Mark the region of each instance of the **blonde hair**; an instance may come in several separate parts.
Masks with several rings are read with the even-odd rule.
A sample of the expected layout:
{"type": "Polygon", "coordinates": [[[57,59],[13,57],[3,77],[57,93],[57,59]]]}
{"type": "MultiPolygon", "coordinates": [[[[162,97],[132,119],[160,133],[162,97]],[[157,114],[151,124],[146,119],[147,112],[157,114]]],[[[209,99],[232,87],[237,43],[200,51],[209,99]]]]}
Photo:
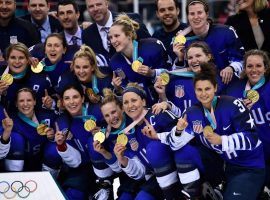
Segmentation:
{"type": "Polygon", "coordinates": [[[6,50],[6,59],[7,61],[12,51],[15,50],[22,52],[25,56],[29,63],[29,60],[31,56],[29,51],[26,45],[22,43],[18,42],[19,43],[9,45],[9,46],[6,50]]]}
{"type": "Polygon", "coordinates": [[[104,98],[102,99],[100,107],[101,107],[108,103],[115,102],[115,104],[119,106],[121,109],[122,107],[122,103],[120,99],[114,94],[112,90],[108,88],[104,88],[103,91],[103,96],[104,98]]]}
{"type": "Polygon", "coordinates": [[[99,78],[105,78],[106,76],[106,75],[102,73],[99,69],[97,65],[96,55],[92,49],[88,46],[86,45],[82,45],[78,51],[74,54],[71,66],[73,69],[75,61],[78,58],[86,57],[90,64],[93,68],[94,70],[94,74],[99,78]]]}
{"type": "Polygon", "coordinates": [[[133,20],[126,14],[121,13],[115,20],[112,26],[118,25],[123,27],[122,29],[126,36],[131,36],[132,41],[133,39],[134,41],[137,37],[136,31],[140,28],[139,23],[133,20]]]}
{"type": "Polygon", "coordinates": [[[257,13],[264,9],[265,8],[269,7],[268,6],[268,1],[266,0],[254,0],[253,9],[255,13],[257,13]]]}

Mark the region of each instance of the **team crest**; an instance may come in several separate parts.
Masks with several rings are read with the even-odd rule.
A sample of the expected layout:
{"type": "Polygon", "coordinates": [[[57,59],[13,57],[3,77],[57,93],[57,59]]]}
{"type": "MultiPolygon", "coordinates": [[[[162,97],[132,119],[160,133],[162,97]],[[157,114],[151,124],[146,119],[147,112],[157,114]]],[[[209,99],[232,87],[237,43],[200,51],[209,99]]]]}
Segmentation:
{"type": "Polygon", "coordinates": [[[184,86],[182,85],[176,85],[175,88],[175,96],[179,98],[182,98],[185,94],[184,90],[184,86]]]}
{"type": "Polygon", "coordinates": [[[130,146],[133,151],[137,151],[139,147],[139,145],[138,141],[134,138],[130,139],[129,142],[130,146]]]}
{"type": "Polygon", "coordinates": [[[196,120],[197,121],[192,121],[193,127],[193,132],[200,134],[202,131],[203,133],[203,130],[202,121],[196,120]]]}
{"type": "Polygon", "coordinates": [[[17,36],[10,36],[10,44],[17,44],[18,42],[17,36]]]}
{"type": "Polygon", "coordinates": [[[117,76],[122,78],[123,79],[127,78],[126,77],[125,73],[124,72],[121,68],[117,68],[115,71],[115,72],[117,76]]]}

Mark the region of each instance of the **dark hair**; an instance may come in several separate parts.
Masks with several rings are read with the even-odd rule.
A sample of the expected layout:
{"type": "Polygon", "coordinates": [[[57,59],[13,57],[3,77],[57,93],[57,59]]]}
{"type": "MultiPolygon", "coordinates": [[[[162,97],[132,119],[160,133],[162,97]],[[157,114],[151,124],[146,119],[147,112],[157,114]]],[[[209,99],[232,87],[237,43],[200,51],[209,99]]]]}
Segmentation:
{"type": "Polygon", "coordinates": [[[270,61],[269,57],[265,51],[260,50],[256,49],[252,49],[252,50],[247,51],[244,56],[243,61],[243,70],[240,76],[241,78],[242,79],[247,78],[246,72],[245,71],[248,57],[254,55],[256,55],[262,57],[264,66],[266,71],[265,72],[265,77],[270,78],[270,61]]]}
{"type": "Polygon", "coordinates": [[[60,0],[57,6],[57,14],[59,11],[59,6],[63,6],[71,4],[73,7],[76,13],[80,12],[79,11],[78,5],[77,5],[76,1],[72,0],[60,0]]]}
{"type": "Polygon", "coordinates": [[[17,91],[15,97],[16,102],[18,99],[19,94],[22,92],[29,92],[32,96],[35,101],[36,99],[36,93],[31,89],[27,87],[23,87],[25,88],[22,88],[18,90],[17,91]]]}
{"type": "MultiPolygon", "coordinates": [[[[173,0],[176,8],[179,9],[179,4],[178,0],[173,0]]],[[[156,10],[158,10],[158,4],[159,0],[156,0],[155,3],[156,10]]]]}
{"type": "Polygon", "coordinates": [[[67,47],[67,43],[65,38],[63,34],[57,33],[53,33],[49,34],[45,40],[44,45],[45,47],[47,43],[47,40],[52,37],[55,37],[62,41],[63,47],[66,48],[67,47]]]}
{"type": "Polygon", "coordinates": [[[204,7],[205,12],[208,13],[209,11],[209,5],[207,1],[205,0],[188,0],[186,6],[186,13],[188,16],[189,10],[189,6],[191,5],[195,5],[193,4],[199,3],[203,5],[204,7]]]}
{"type": "Polygon", "coordinates": [[[84,97],[84,92],[82,86],[79,84],[74,83],[72,84],[66,85],[62,91],[61,90],[60,97],[62,98],[62,100],[65,92],[66,91],[70,89],[74,89],[79,92],[79,95],[80,93],[81,97],[84,97]]]}
{"type": "Polygon", "coordinates": [[[218,84],[216,77],[217,77],[216,68],[216,66],[212,63],[202,63],[200,64],[201,70],[199,73],[196,73],[194,78],[193,79],[193,83],[195,87],[196,82],[203,80],[207,80],[211,82],[214,86],[217,86],[218,84]]]}
{"type": "Polygon", "coordinates": [[[103,94],[104,98],[101,100],[101,104],[100,107],[101,107],[108,103],[115,102],[115,104],[119,106],[121,109],[122,107],[122,103],[120,99],[121,98],[119,98],[114,94],[112,90],[108,88],[104,88],[103,90],[103,94]]]}
{"type": "Polygon", "coordinates": [[[214,62],[214,58],[211,50],[209,46],[206,42],[202,41],[196,41],[192,43],[187,47],[187,48],[185,52],[186,52],[185,55],[186,53],[186,57],[187,59],[187,52],[188,52],[190,48],[201,48],[204,54],[205,53],[206,55],[210,55],[211,56],[211,60],[210,58],[209,62],[214,62]]]}

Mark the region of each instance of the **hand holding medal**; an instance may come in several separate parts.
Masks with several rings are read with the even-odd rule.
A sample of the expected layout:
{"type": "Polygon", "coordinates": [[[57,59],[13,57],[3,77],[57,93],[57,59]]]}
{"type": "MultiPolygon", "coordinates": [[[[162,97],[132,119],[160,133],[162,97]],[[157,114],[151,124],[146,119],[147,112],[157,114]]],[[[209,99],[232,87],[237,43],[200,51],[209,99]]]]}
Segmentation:
{"type": "Polygon", "coordinates": [[[7,85],[11,85],[13,83],[13,79],[14,79],[12,75],[7,73],[8,74],[4,74],[1,76],[1,80],[7,84],[7,85]]]}
{"type": "Polygon", "coordinates": [[[122,146],[126,146],[128,142],[128,136],[127,138],[126,134],[122,133],[120,133],[117,138],[116,144],[117,142],[117,144],[121,144],[122,146]]]}
{"type": "Polygon", "coordinates": [[[218,145],[222,144],[222,140],[220,135],[216,134],[213,129],[212,126],[207,125],[207,126],[204,127],[203,132],[204,137],[212,144],[214,145],[218,145]]]}
{"type": "Polygon", "coordinates": [[[43,62],[39,62],[37,65],[33,64],[31,66],[31,70],[35,73],[39,73],[43,71],[44,66],[43,62]]]}
{"type": "Polygon", "coordinates": [[[46,135],[46,131],[45,130],[47,127],[47,125],[43,123],[41,123],[37,126],[36,130],[37,128],[37,133],[42,136],[45,136],[46,135]]]}
{"type": "Polygon", "coordinates": [[[168,84],[170,80],[170,77],[168,73],[164,72],[160,74],[161,81],[161,85],[164,86],[168,84]]]}
{"type": "Polygon", "coordinates": [[[260,97],[259,93],[255,90],[251,89],[252,90],[248,90],[246,96],[249,100],[251,100],[253,104],[257,102],[258,101],[260,97]]]}
{"type": "Polygon", "coordinates": [[[185,44],[187,40],[185,36],[180,34],[178,34],[174,39],[173,43],[175,44],[176,43],[180,43],[178,44],[184,45],[185,44]]]}
{"type": "Polygon", "coordinates": [[[137,60],[133,61],[132,66],[131,64],[132,69],[134,72],[138,72],[139,67],[142,66],[143,62],[143,60],[140,56],[137,60]]]}
{"type": "Polygon", "coordinates": [[[96,132],[94,135],[94,139],[93,137],[94,141],[98,141],[100,144],[104,142],[105,140],[105,133],[101,131],[96,132]]]}
{"type": "Polygon", "coordinates": [[[91,119],[89,119],[85,121],[84,125],[84,129],[89,132],[90,132],[96,127],[96,123],[95,120],[91,119]]]}
{"type": "Polygon", "coordinates": [[[214,134],[213,129],[211,126],[208,125],[204,127],[203,132],[204,137],[206,138],[210,135],[214,134]]]}

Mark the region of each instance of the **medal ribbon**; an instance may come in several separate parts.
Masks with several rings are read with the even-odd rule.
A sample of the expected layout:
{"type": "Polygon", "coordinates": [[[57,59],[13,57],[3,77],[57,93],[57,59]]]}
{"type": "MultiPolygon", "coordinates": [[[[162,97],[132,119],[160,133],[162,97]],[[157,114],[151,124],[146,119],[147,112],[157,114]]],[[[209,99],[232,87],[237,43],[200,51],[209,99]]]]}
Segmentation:
{"type": "Polygon", "coordinates": [[[145,117],[148,112],[148,110],[143,110],[143,111],[139,117],[129,125],[121,132],[125,134],[130,134],[134,133],[135,130],[134,129],[131,133],[127,133],[132,129],[145,117]]]}
{"type": "Polygon", "coordinates": [[[57,64],[52,64],[54,65],[47,66],[44,61],[41,61],[41,62],[44,67],[44,69],[43,67],[44,71],[48,72],[56,70],[55,69],[57,64]]]}
{"type": "Polygon", "coordinates": [[[96,119],[94,115],[88,115],[87,112],[87,108],[88,107],[84,106],[82,108],[82,116],[77,116],[74,118],[78,118],[83,120],[84,122],[90,119],[96,121],[96,119]]]}
{"type": "Polygon", "coordinates": [[[92,88],[95,94],[98,94],[99,92],[99,90],[97,84],[97,78],[95,74],[93,74],[92,77],[92,88]]]}
{"type": "Polygon", "coordinates": [[[27,69],[26,68],[23,72],[16,74],[12,74],[13,78],[16,79],[20,79],[24,77],[26,73],[27,69]]]}
{"type": "MultiPolygon", "coordinates": [[[[29,125],[35,128],[37,128],[39,124],[35,122],[29,118],[24,115],[23,113],[19,112],[17,113],[19,114],[17,114],[19,118],[29,125]]],[[[45,124],[42,120],[41,124],[45,124]]]]}
{"type": "Polygon", "coordinates": [[[214,96],[214,97],[211,104],[211,112],[209,112],[209,110],[204,107],[203,106],[204,112],[204,113],[210,123],[210,124],[214,131],[216,129],[217,125],[216,119],[214,114],[214,110],[216,106],[217,102],[217,96],[214,96]]]}
{"type": "Polygon", "coordinates": [[[265,84],[265,78],[263,75],[258,82],[251,88],[249,81],[247,81],[245,89],[243,92],[243,96],[246,97],[247,95],[247,91],[250,90],[255,90],[259,88],[265,84]]]}
{"type": "Polygon", "coordinates": [[[192,78],[196,75],[195,74],[194,72],[184,71],[180,69],[181,70],[166,71],[167,73],[177,76],[184,77],[188,77],[192,78]]]}

